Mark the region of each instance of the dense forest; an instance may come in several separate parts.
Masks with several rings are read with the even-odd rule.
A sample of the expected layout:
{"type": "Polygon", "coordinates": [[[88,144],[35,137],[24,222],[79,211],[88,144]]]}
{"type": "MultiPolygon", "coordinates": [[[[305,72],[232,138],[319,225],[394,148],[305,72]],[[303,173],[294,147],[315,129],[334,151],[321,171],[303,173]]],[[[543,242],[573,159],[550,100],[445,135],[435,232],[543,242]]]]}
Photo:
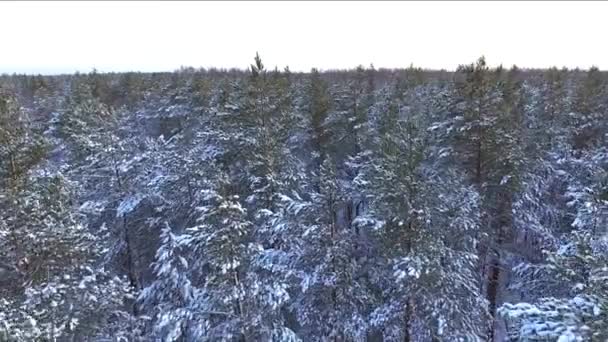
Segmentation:
{"type": "Polygon", "coordinates": [[[393,70],[362,66],[349,70],[299,72],[266,69],[258,55],[248,70],[213,70],[186,68],[170,73],[91,73],[53,76],[9,75],[0,76],[0,341],[289,341],[366,342],[384,341],[608,341],[608,76],[599,70],[490,68],[483,57],[452,72],[410,68],[393,70]]]}

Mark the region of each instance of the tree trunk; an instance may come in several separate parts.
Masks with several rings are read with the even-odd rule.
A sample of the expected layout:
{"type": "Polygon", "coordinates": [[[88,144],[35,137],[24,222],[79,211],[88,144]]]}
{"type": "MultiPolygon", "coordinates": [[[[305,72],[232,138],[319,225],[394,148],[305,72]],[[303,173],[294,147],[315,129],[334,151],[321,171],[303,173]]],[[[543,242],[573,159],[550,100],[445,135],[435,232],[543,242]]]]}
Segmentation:
{"type": "Polygon", "coordinates": [[[412,313],[412,309],[411,298],[406,301],[405,313],[404,318],[404,338],[403,342],[411,342],[412,338],[410,334],[411,326],[412,313]]]}
{"type": "Polygon", "coordinates": [[[496,334],[494,325],[496,316],[496,312],[498,305],[498,300],[500,289],[501,261],[500,248],[504,244],[506,237],[506,231],[511,228],[512,222],[512,191],[509,189],[505,189],[501,196],[499,196],[500,202],[497,215],[498,215],[498,229],[494,232],[496,235],[494,246],[495,250],[490,263],[488,274],[487,298],[489,302],[489,308],[492,319],[489,337],[490,341],[493,341],[496,334]]]}
{"type": "Polygon", "coordinates": [[[493,341],[495,333],[494,329],[494,325],[496,313],[497,305],[498,294],[500,274],[500,260],[498,256],[494,256],[490,265],[490,269],[488,273],[488,277],[487,298],[489,302],[489,308],[492,320],[491,321],[489,335],[489,341],[493,341]]]}
{"type": "MultiPolygon", "coordinates": [[[[126,216],[123,216],[123,229],[125,246],[126,250],[127,266],[127,274],[130,285],[135,289],[139,289],[139,285],[134,264],[130,239],[128,229],[127,220],[126,216]]],[[[133,306],[133,315],[138,316],[138,311],[137,304],[135,303],[133,306]]]]}

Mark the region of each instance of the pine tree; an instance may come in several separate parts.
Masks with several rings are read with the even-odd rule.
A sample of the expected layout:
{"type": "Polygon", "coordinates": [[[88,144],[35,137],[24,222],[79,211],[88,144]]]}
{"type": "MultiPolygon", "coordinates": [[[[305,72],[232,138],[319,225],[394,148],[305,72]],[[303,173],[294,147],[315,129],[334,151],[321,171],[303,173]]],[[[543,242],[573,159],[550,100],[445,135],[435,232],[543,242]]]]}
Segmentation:
{"type": "Polygon", "coordinates": [[[554,297],[541,297],[534,303],[505,304],[499,311],[507,318],[511,326],[511,337],[518,339],[532,339],[545,338],[561,340],[605,340],[608,336],[607,324],[608,320],[608,300],[606,282],[608,275],[606,268],[608,261],[605,256],[607,247],[605,239],[598,239],[593,233],[586,231],[576,231],[568,237],[568,242],[558,250],[550,253],[546,262],[537,267],[535,273],[548,275],[552,282],[557,282],[566,293],[566,296],[554,297]]]}
{"type": "Polygon", "coordinates": [[[109,129],[115,122],[114,114],[107,105],[102,102],[94,95],[95,91],[95,84],[91,84],[93,81],[78,79],[72,82],[71,96],[67,100],[65,111],[61,114],[57,123],[57,131],[59,138],[68,143],[72,152],[77,159],[84,158],[95,152],[97,152],[107,146],[113,146],[111,142],[112,138],[107,134],[109,129]]]}
{"type": "Polygon", "coordinates": [[[97,239],[82,226],[73,214],[70,205],[70,194],[64,179],[60,176],[49,177],[31,178],[30,185],[18,195],[24,200],[6,212],[10,215],[6,219],[10,233],[7,237],[8,253],[12,260],[19,260],[24,296],[7,305],[3,313],[8,334],[19,341],[44,338],[49,340],[75,338],[86,335],[90,336],[104,332],[100,329],[107,324],[114,312],[120,312],[128,301],[131,290],[124,280],[116,277],[110,276],[102,270],[94,269],[101,251],[97,246],[97,239]]]}
{"type": "Polygon", "coordinates": [[[352,230],[345,229],[338,221],[337,214],[340,205],[343,200],[343,196],[337,182],[335,165],[330,158],[325,158],[319,172],[319,191],[312,194],[310,201],[301,201],[293,204],[291,208],[296,215],[301,231],[301,251],[294,266],[300,280],[300,291],[294,302],[296,315],[302,328],[302,336],[308,340],[321,341],[344,341],[361,339],[367,333],[366,312],[371,293],[359,274],[362,270],[356,255],[356,236],[352,230]]]}
{"type": "MultiPolygon", "coordinates": [[[[503,246],[513,238],[513,225],[512,208],[521,173],[522,157],[521,141],[522,119],[521,84],[517,79],[518,71],[515,67],[505,75],[502,66],[490,71],[483,56],[476,63],[459,68],[464,80],[460,81],[457,89],[462,102],[456,106],[458,112],[462,112],[462,118],[458,124],[455,147],[464,168],[469,174],[480,195],[481,221],[482,232],[479,241],[479,249],[481,272],[485,279],[483,288],[490,305],[490,312],[493,317],[499,303],[502,290],[501,258],[504,253],[503,246]]],[[[489,339],[495,338],[495,326],[489,329],[489,339]]]]}
{"type": "Polygon", "coordinates": [[[47,145],[40,133],[36,132],[32,127],[27,117],[20,107],[16,97],[9,90],[0,88],[0,187],[5,191],[18,188],[26,178],[27,172],[45,158],[47,145]]]}
{"type": "Polygon", "coordinates": [[[570,124],[574,131],[572,135],[573,142],[573,146],[578,149],[582,149],[599,145],[604,142],[605,134],[608,130],[605,123],[604,112],[606,108],[605,98],[606,90],[606,85],[602,75],[597,67],[592,67],[587,72],[584,78],[579,84],[576,90],[577,92],[574,99],[574,112],[570,114],[570,124]]]}
{"type": "Polygon", "coordinates": [[[169,225],[166,222],[160,236],[160,246],[157,251],[155,261],[152,266],[155,277],[154,281],[140,292],[138,299],[147,310],[154,313],[152,324],[153,330],[153,336],[167,342],[178,341],[185,341],[188,336],[189,324],[193,317],[189,308],[192,304],[192,287],[187,275],[188,264],[185,258],[178,238],[173,234],[169,225]]]}
{"type": "Polygon", "coordinates": [[[247,217],[246,209],[241,206],[239,196],[231,193],[231,186],[226,175],[220,175],[214,190],[207,191],[205,198],[206,205],[199,208],[199,224],[189,230],[190,237],[185,240],[185,245],[192,251],[193,267],[207,270],[202,276],[204,280],[200,292],[197,296],[194,312],[202,315],[203,319],[198,323],[195,338],[206,340],[241,340],[246,341],[266,339],[281,333],[290,333],[284,328],[275,324],[267,314],[278,308],[268,308],[265,298],[267,289],[264,280],[254,273],[253,259],[259,252],[255,243],[252,244],[253,226],[247,217]]]}
{"type": "Polygon", "coordinates": [[[329,133],[326,127],[326,122],[330,108],[330,100],[328,91],[328,87],[325,81],[321,79],[319,72],[315,69],[311,70],[310,82],[307,89],[308,95],[308,111],[310,115],[311,129],[311,134],[313,143],[313,147],[318,156],[318,160],[317,164],[320,166],[322,160],[324,160],[328,149],[329,133]]]}
{"type": "Polygon", "coordinates": [[[541,116],[534,124],[538,125],[546,121],[547,125],[539,127],[541,135],[545,135],[549,143],[549,146],[553,145],[560,136],[564,135],[563,128],[566,121],[569,106],[566,85],[567,70],[559,70],[555,67],[548,70],[544,75],[544,81],[541,87],[541,97],[540,102],[541,106],[541,116]]]}
{"type": "MultiPolygon", "coordinates": [[[[369,200],[369,213],[358,221],[371,226],[378,243],[382,263],[387,266],[380,275],[381,282],[376,285],[383,293],[383,299],[371,315],[372,323],[382,330],[386,339],[411,341],[420,339],[437,340],[444,338],[480,339],[484,332],[484,302],[477,299],[477,282],[474,271],[476,258],[473,252],[474,235],[479,226],[475,192],[467,191],[457,192],[452,189],[462,187],[447,170],[441,173],[427,166],[429,156],[428,139],[422,114],[407,110],[414,103],[403,103],[402,89],[396,86],[378,126],[383,132],[369,164],[357,180],[369,200]],[[466,307],[479,309],[480,315],[462,315],[466,307]]],[[[411,94],[416,91],[414,87],[404,91],[411,94]]]]}

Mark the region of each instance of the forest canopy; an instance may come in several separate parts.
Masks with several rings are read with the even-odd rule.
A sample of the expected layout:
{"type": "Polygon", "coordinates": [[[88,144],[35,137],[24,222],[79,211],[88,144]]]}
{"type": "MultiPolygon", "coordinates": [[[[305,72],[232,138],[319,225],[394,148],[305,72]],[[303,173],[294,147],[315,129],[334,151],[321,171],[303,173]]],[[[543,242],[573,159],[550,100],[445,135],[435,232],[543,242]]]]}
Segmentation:
{"type": "Polygon", "coordinates": [[[171,73],[86,73],[66,75],[4,75],[0,77],[0,341],[334,341],[607,341],[608,332],[608,76],[599,70],[491,68],[483,57],[452,72],[417,69],[383,69],[361,66],[351,70],[292,72],[288,68],[268,70],[257,54],[248,70],[183,68],[171,73]]]}

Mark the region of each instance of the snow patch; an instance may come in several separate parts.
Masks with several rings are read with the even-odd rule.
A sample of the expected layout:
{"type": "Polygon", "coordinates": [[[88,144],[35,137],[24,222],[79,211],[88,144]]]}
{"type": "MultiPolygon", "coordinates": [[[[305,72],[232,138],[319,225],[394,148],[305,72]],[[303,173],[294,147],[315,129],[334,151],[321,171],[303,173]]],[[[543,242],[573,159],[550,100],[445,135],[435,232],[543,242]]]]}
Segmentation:
{"type": "Polygon", "coordinates": [[[136,194],[137,195],[133,195],[129,196],[122,200],[118,207],[116,211],[117,211],[116,216],[118,217],[122,217],[136,209],[136,208],[143,199],[144,198],[142,195],[136,194]]]}

